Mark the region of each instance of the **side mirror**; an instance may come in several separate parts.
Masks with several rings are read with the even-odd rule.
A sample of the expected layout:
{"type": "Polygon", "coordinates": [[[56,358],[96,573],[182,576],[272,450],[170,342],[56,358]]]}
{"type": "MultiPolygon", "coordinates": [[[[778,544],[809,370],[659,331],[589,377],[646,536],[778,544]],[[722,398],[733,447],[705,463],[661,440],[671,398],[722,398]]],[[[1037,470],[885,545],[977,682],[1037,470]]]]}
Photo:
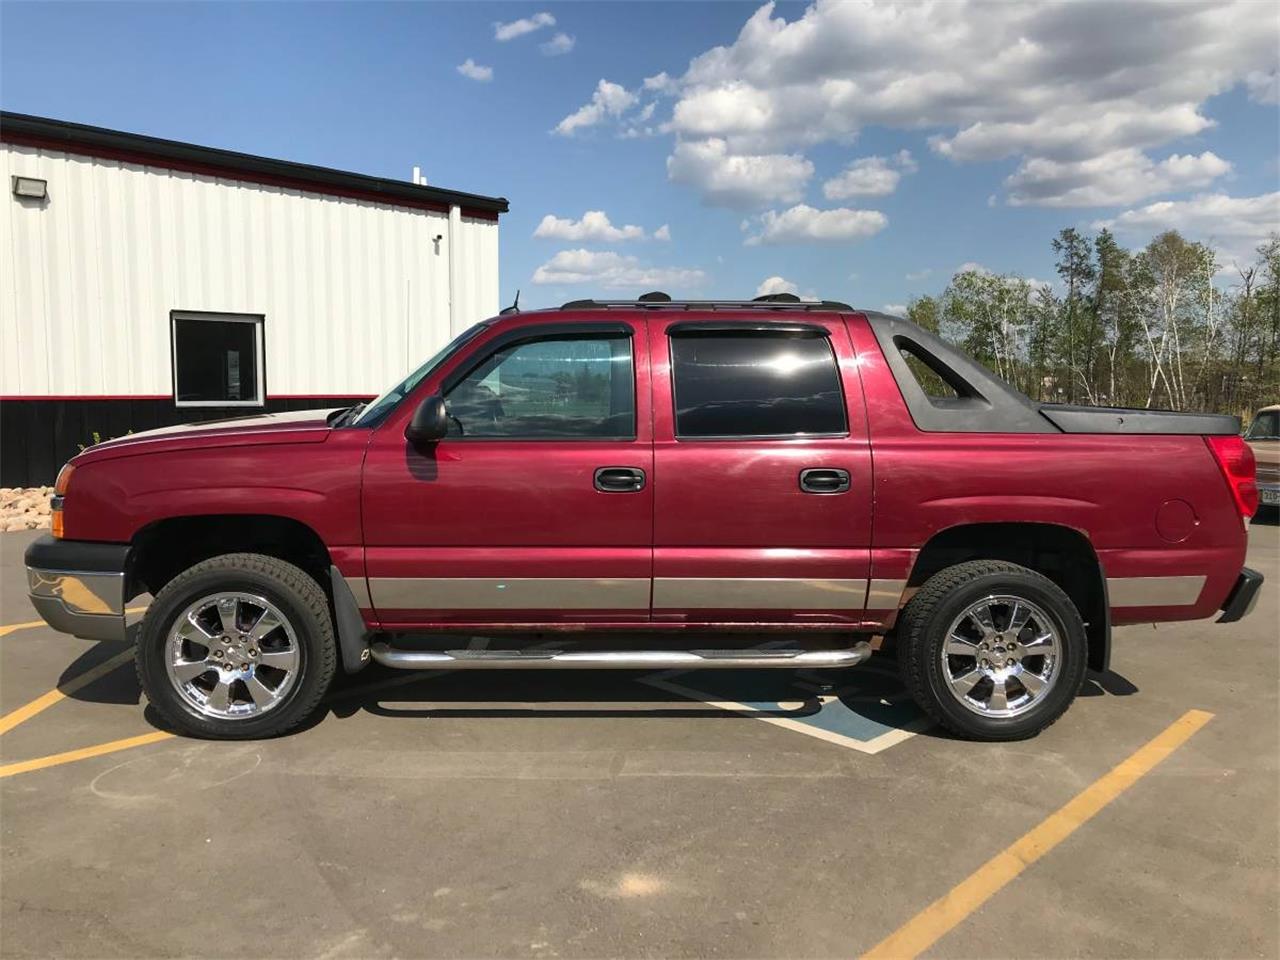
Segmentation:
{"type": "Polygon", "coordinates": [[[406,439],[415,444],[424,444],[437,442],[446,436],[448,424],[448,416],[444,399],[439,394],[427,397],[420,403],[405,430],[406,439]]]}

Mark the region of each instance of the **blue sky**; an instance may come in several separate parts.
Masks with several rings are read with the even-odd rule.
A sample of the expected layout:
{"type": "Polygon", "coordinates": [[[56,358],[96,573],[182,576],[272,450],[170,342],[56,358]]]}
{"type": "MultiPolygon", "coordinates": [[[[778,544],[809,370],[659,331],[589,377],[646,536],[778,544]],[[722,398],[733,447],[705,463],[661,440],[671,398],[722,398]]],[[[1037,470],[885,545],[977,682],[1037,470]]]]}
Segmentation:
{"type": "Polygon", "coordinates": [[[1244,256],[1280,219],[1276,59],[1280,14],[1265,4],[975,6],[960,1],[938,4],[573,3],[569,4],[0,4],[0,104],[7,109],[408,180],[416,163],[434,185],[509,197],[512,212],[502,219],[502,300],[540,306],[586,295],[631,296],[657,286],[685,296],[752,296],[764,282],[878,309],[939,289],[962,263],[1052,280],[1051,236],[1062,227],[1112,223],[1129,244],[1172,226],[1216,245],[1224,262],[1244,256]]]}

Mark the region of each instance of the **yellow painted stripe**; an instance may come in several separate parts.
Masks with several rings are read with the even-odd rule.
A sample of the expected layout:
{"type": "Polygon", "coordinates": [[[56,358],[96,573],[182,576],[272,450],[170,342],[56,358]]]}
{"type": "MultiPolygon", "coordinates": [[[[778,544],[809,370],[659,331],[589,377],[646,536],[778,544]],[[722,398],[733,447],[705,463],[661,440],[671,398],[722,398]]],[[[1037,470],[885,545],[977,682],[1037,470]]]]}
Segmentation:
{"type": "MultiPolygon", "coordinates": [[[[45,620],[36,620],[21,623],[6,625],[0,625],[0,637],[4,637],[11,633],[21,630],[29,629],[38,627],[47,626],[45,620]]],[[[147,607],[136,607],[132,608],[126,608],[125,614],[146,612],[147,607]]]]}
{"type": "Polygon", "coordinates": [[[1088,787],[1009,847],[981,866],[971,875],[864,954],[864,958],[914,958],[930,947],[1032,864],[1045,855],[1171,754],[1213,718],[1213,713],[1192,709],[1109,772],[1088,787]]]}
{"type": "Polygon", "coordinates": [[[105,755],[173,738],[175,734],[159,731],[109,742],[80,749],[20,762],[12,763],[0,766],[0,779],[37,770],[105,755]]]}
{"type": "Polygon", "coordinates": [[[38,621],[31,621],[23,623],[13,624],[0,626],[0,637],[6,636],[10,633],[17,631],[46,625],[42,619],[38,621]]]}
{"type": "Polygon", "coordinates": [[[71,694],[93,682],[133,659],[133,650],[130,648],[114,656],[32,701],[0,717],[0,736],[64,699],[71,694]]]}

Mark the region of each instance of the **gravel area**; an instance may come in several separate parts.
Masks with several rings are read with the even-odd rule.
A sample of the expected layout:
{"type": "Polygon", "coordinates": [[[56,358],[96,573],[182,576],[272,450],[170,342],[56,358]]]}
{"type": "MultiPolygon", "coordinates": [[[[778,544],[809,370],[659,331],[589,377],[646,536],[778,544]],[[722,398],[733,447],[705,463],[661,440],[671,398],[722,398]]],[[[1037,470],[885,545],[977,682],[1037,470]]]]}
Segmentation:
{"type": "Polygon", "coordinates": [[[9,532],[36,529],[48,529],[50,525],[50,499],[53,493],[52,486],[25,488],[0,488],[0,531],[9,532]]]}

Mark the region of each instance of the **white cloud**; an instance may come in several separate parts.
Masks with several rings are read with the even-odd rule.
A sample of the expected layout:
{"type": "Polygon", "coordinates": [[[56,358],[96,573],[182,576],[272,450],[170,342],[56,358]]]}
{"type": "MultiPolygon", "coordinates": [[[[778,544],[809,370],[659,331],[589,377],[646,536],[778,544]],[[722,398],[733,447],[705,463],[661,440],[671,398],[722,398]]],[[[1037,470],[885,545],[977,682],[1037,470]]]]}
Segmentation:
{"type": "Polygon", "coordinates": [[[904,172],[914,172],[917,166],[909,151],[903,150],[892,158],[873,156],[858,159],[849,164],[841,173],[823,184],[823,193],[828,200],[843,200],[861,196],[885,196],[894,193],[904,172]]]}
{"type": "Polygon", "coordinates": [[[759,232],[748,236],[746,245],[798,243],[818,243],[845,242],[862,239],[874,235],[887,226],[888,220],[882,212],[841,208],[821,210],[800,203],[782,212],[766,211],[759,219],[759,232]]]}
{"type": "Polygon", "coordinates": [[[678,89],[678,83],[664,71],[657,74],[643,79],[643,89],[650,92],[661,94],[674,94],[678,89]]]}
{"type": "Polygon", "coordinates": [[[479,65],[469,58],[464,63],[457,66],[457,72],[467,78],[480,82],[490,82],[493,78],[494,72],[492,67],[479,65]]]}
{"type": "Polygon", "coordinates": [[[637,96],[620,85],[601,78],[590,101],[571,114],[562,119],[556,127],[555,132],[568,137],[580,129],[596,125],[608,117],[618,117],[637,103],[637,96]]]}
{"type": "Polygon", "coordinates": [[[881,309],[883,313],[900,316],[905,316],[907,312],[907,307],[903,304],[889,303],[891,304],[884,304],[881,309]]]}
{"type": "Polygon", "coordinates": [[[796,284],[780,276],[770,276],[761,282],[757,288],[755,296],[759,297],[779,293],[799,294],[799,289],[796,284]]]}
{"type": "MultiPolygon", "coordinates": [[[[587,211],[580,220],[561,218],[549,214],[544,217],[534,232],[533,237],[571,242],[615,242],[646,239],[645,229],[635,225],[614,226],[604,211],[587,211]]],[[[654,236],[668,228],[664,225],[654,236]]],[[[670,239],[669,232],[660,239],[670,239]]]]}
{"type": "Polygon", "coordinates": [[[918,164],[909,150],[905,149],[901,149],[892,158],[894,162],[904,173],[908,174],[917,172],[918,168],[918,164]]]}
{"type": "Polygon", "coordinates": [[[698,269],[671,267],[655,267],[642,264],[636,257],[623,255],[610,251],[590,251],[583,249],[562,250],[536,269],[532,279],[535,284],[544,285],[563,284],[567,285],[588,284],[609,289],[654,288],[676,288],[696,286],[705,281],[705,273],[698,269]]]}
{"type": "Polygon", "coordinates": [[[702,192],[707,203],[735,208],[759,207],[771,203],[794,203],[802,197],[805,186],[813,173],[813,164],[803,156],[779,154],[757,155],[735,155],[730,153],[724,140],[714,139],[698,142],[679,142],[667,160],[668,177],[671,181],[694,186],[702,192]]]}
{"type": "Polygon", "coordinates": [[[1272,69],[1268,72],[1262,70],[1250,72],[1246,77],[1245,81],[1251,97],[1259,103],[1272,105],[1280,103],[1280,69],[1272,69]]]}
{"type": "Polygon", "coordinates": [[[932,272],[931,268],[923,268],[916,271],[906,273],[905,278],[907,281],[914,282],[922,280],[930,276],[932,272]]]}
{"type": "Polygon", "coordinates": [[[1157,163],[1137,149],[1121,149],[1083,160],[1059,161],[1037,157],[1026,161],[1005,182],[1012,205],[1077,206],[1112,206],[1133,203],[1151,196],[1205,186],[1231,170],[1231,164],[1209,151],[1196,155],[1172,155],[1157,163]]]}
{"type": "Polygon", "coordinates": [[[1020,202],[1052,205],[1093,204],[1097,197],[1133,196],[1139,183],[1147,190],[1181,189],[1210,175],[1204,155],[1178,161],[1197,170],[1179,176],[1168,161],[1128,161],[1117,174],[1125,183],[1110,188],[1105,163],[1084,186],[1079,175],[1036,177],[1040,161],[1069,166],[1113,155],[1130,157],[1210,128],[1212,120],[1201,110],[1208,99],[1242,84],[1257,102],[1280,100],[1274,53],[1280,43],[1280,18],[1261,15],[1253,2],[985,3],[975,0],[928,3],[911,0],[857,3],[817,0],[798,15],[779,15],[773,3],[764,4],[749,18],[734,41],[696,56],[680,80],[670,128],[683,141],[723,140],[732,155],[780,154],[823,142],[847,142],[866,126],[935,131],[932,148],[958,162],[1018,158],[1022,166],[1013,184],[1020,202]],[[1065,178],[1064,192],[1054,194],[1050,182],[1065,178]]]}
{"type": "Polygon", "coordinates": [[[545,56],[554,56],[566,54],[573,50],[576,43],[576,37],[559,31],[550,40],[540,44],[539,48],[545,56]]]}
{"type": "Polygon", "coordinates": [[[1145,240],[1166,230],[1177,230],[1192,238],[1203,239],[1216,249],[1224,264],[1234,261],[1242,265],[1254,258],[1255,248],[1269,233],[1280,229],[1280,191],[1250,197],[1232,197],[1222,193],[1201,195],[1186,200],[1162,201],[1126,211],[1113,218],[1097,221],[1092,225],[1096,229],[1107,227],[1130,238],[1145,240]]]}
{"type": "Polygon", "coordinates": [[[555,16],[547,12],[539,12],[530,17],[516,20],[511,22],[494,24],[494,39],[500,42],[505,42],[556,24],[555,16]]]}
{"type": "Polygon", "coordinates": [[[669,241],[671,238],[669,225],[664,224],[652,233],[652,238],[661,241],[669,241]]]}

